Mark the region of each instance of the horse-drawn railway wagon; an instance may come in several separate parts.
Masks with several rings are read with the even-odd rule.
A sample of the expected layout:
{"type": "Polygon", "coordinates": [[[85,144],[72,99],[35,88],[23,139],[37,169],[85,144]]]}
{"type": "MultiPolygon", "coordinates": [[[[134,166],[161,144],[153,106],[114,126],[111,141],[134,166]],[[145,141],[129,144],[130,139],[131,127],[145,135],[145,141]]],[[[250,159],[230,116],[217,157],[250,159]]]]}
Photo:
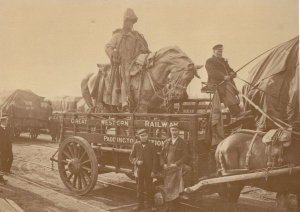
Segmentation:
{"type": "Polygon", "coordinates": [[[197,183],[199,178],[207,175],[214,170],[213,163],[210,167],[211,154],[210,145],[210,137],[207,132],[210,115],[207,111],[200,114],[145,114],[95,113],[86,114],[84,113],[70,113],[56,114],[56,120],[60,120],[62,126],[60,139],[61,143],[58,152],[58,167],[61,178],[66,187],[79,194],[85,194],[92,190],[97,180],[98,173],[113,172],[124,173],[129,176],[133,176],[133,167],[129,160],[129,155],[133,145],[136,140],[135,134],[137,129],[146,128],[149,130],[149,140],[154,143],[157,149],[157,160],[166,136],[162,132],[170,126],[174,125],[178,125],[180,129],[180,136],[188,141],[189,149],[190,153],[189,158],[189,164],[192,168],[191,179],[193,184],[197,183]]]}
{"type": "MultiPolygon", "coordinates": [[[[248,88],[244,89],[243,97],[248,101],[245,107],[250,113],[246,113],[233,122],[229,114],[221,112],[220,101],[217,94],[211,99],[205,99],[170,102],[169,113],[76,113],[59,113],[52,116],[60,125],[60,145],[58,151],[58,160],[54,156],[50,159],[58,162],[58,167],[61,178],[67,188],[78,194],[83,195],[89,192],[94,188],[98,174],[113,171],[133,176],[133,167],[129,161],[129,155],[136,139],[135,134],[138,129],[147,128],[149,133],[149,140],[155,144],[157,152],[157,161],[158,167],[161,149],[166,137],[163,131],[173,125],[177,125],[180,130],[180,136],[187,141],[189,153],[188,164],[191,168],[190,186],[184,190],[189,193],[199,194],[205,189],[211,186],[221,195],[225,195],[230,203],[236,203],[242,188],[246,185],[252,185],[283,194],[290,193],[298,194],[298,206],[300,201],[300,187],[299,178],[300,174],[299,147],[299,96],[298,37],[283,44],[276,48],[254,68],[252,74],[265,77],[256,83],[257,77],[249,78],[248,88]],[[275,89],[278,85],[282,85],[275,97],[268,88],[275,89]],[[279,101],[279,106],[275,108],[278,99],[283,101],[279,101]],[[229,136],[223,140],[219,138],[229,136]],[[281,52],[290,52],[285,55],[281,52]],[[222,124],[227,125],[223,129],[222,124]],[[238,130],[232,128],[244,128],[238,130]]],[[[177,83],[170,84],[168,94],[186,89],[187,85],[180,81],[182,75],[180,71],[172,74],[181,74],[175,77],[177,83]]],[[[157,187],[162,182],[158,173],[157,187]]],[[[192,73],[188,73],[188,79],[192,78],[192,73]]],[[[158,96],[158,91],[150,93],[158,96]]],[[[158,170],[163,174],[163,167],[158,170]]],[[[156,190],[162,193],[163,189],[156,190]]]]}

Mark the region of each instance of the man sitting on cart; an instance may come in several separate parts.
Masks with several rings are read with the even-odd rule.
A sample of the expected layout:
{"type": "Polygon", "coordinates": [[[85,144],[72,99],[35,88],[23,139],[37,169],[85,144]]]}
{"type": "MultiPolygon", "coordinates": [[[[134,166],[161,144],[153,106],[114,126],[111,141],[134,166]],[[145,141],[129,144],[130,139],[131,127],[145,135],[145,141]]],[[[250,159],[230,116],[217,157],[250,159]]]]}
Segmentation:
{"type": "Polygon", "coordinates": [[[233,80],[236,76],[236,74],[233,70],[229,65],[227,60],[223,56],[223,44],[218,44],[213,47],[213,56],[206,61],[205,67],[207,71],[208,76],[207,89],[210,90],[217,90],[220,96],[220,100],[225,106],[229,108],[231,115],[238,116],[242,115],[242,111],[239,106],[240,101],[238,95],[239,93],[235,84],[233,80]]]}
{"type": "Polygon", "coordinates": [[[130,162],[134,165],[134,172],[136,179],[137,186],[137,190],[138,206],[133,211],[139,211],[144,209],[144,191],[147,195],[147,208],[154,211],[153,202],[153,197],[154,193],[153,180],[154,173],[156,169],[155,163],[156,159],[156,153],[154,144],[148,141],[148,129],[141,129],[137,131],[137,135],[139,140],[134,144],[129,158],[130,162]]]}
{"type": "Polygon", "coordinates": [[[171,137],[166,140],[164,144],[161,156],[162,156],[161,161],[163,165],[164,171],[164,184],[166,196],[165,202],[166,201],[168,205],[168,209],[170,212],[175,210],[175,205],[179,196],[187,186],[190,170],[192,169],[187,165],[188,153],[188,145],[186,141],[182,139],[179,135],[179,126],[175,124],[170,126],[171,137]]]}

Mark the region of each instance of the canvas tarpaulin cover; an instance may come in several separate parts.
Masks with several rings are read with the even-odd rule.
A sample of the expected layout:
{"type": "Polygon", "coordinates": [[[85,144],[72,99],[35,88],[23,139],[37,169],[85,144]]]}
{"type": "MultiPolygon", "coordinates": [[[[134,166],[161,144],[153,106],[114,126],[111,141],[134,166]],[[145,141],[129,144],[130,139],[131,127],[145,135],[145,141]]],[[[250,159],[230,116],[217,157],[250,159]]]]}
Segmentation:
{"type": "MultiPolygon", "coordinates": [[[[156,73],[164,73],[163,71],[167,69],[174,71],[172,72],[180,71],[186,68],[190,64],[194,63],[189,59],[185,53],[181,51],[178,47],[174,46],[169,47],[165,47],[155,52],[148,54],[141,54],[135,59],[131,65],[129,70],[130,74],[130,89],[133,91],[137,91],[139,88],[139,84],[142,79],[140,74],[144,64],[146,71],[152,73],[156,70],[156,73]]],[[[104,103],[108,105],[114,105],[116,106],[121,105],[121,94],[120,90],[121,82],[120,74],[118,71],[114,76],[109,64],[102,64],[97,66],[100,68],[98,73],[89,75],[83,80],[81,85],[82,95],[89,107],[97,105],[97,103],[104,103]],[[93,103],[91,96],[97,102],[93,103]]],[[[146,89],[141,91],[142,96],[146,89]]],[[[144,82],[149,79],[145,77],[144,82]]]]}
{"type": "Polygon", "coordinates": [[[10,116],[10,117],[19,118],[27,118],[41,120],[48,120],[49,115],[51,114],[51,110],[47,102],[44,101],[44,97],[41,97],[29,90],[21,90],[17,89],[19,90],[7,91],[2,91],[0,94],[0,104],[1,114],[6,114],[10,116]]]}
{"type": "MultiPolygon", "coordinates": [[[[256,65],[253,68],[249,73],[248,81],[252,84],[243,86],[243,93],[249,98],[265,112],[270,116],[286,122],[290,124],[299,119],[299,57],[298,53],[299,49],[299,37],[297,37],[280,45],[272,51],[256,65]]],[[[258,129],[267,130],[275,127],[274,123],[261,114],[258,114],[256,122],[258,129]]],[[[250,104],[246,102],[245,105],[245,110],[253,109],[250,104]]]]}
{"type": "Polygon", "coordinates": [[[67,96],[58,96],[48,100],[51,102],[53,112],[54,111],[67,112],[75,112],[77,109],[77,102],[83,97],[67,96]]]}

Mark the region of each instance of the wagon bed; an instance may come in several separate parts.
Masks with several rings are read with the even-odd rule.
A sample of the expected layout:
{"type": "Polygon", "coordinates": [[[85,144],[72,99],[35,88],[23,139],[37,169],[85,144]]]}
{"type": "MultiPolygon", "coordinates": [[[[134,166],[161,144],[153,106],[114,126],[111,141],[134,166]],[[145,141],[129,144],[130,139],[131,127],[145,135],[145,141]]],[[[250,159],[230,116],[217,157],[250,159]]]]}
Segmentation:
{"type": "MultiPolygon", "coordinates": [[[[92,190],[97,180],[98,174],[108,172],[124,173],[131,177],[133,173],[133,167],[129,160],[129,155],[133,145],[136,140],[135,131],[141,128],[147,128],[149,131],[149,141],[155,144],[158,157],[165,139],[161,133],[162,129],[166,129],[171,125],[178,125],[180,129],[180,136],[188,142],[189,148],[189,158],[188,162],[192,169],[191,176],[191,184],[197,183],[201,177],[206,176],[214,170],[214,159],[212,158],[214,151],[211,147],[210,142],[211,138],[208,132],[210,113],[210,103],[206,98],[205,100],[193,101],[190,100],[183,103],[174,103],[172,109],[182,114],[131,114],[109,113],[55,113],[52,118],[61,124],[60,131],[60,146],[58,152],[58,166],[61,178],[66,187],[79,194],[85,194],[92,190]],[[196,110],[199,113],[193,114],[196,110]]],[[[228,113],[223,116],[228,119],[228,113]]],[[[55,160],[53,156],[51,160],[55,160]]]]}

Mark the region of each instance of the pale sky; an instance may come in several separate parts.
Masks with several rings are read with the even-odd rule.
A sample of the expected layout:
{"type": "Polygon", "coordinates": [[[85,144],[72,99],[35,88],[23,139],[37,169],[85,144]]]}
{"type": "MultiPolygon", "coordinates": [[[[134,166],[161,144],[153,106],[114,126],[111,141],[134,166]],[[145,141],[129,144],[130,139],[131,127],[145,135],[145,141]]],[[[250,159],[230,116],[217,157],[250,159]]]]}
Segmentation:
{"type": "MultiPolygon", "coordinates": [[[[264,51],[293,38],[299,34],[298,1],[294,0],[153,0],[50,0],[0,0],[0,90],[7,89],[29,89],[41,96],[49,97],[63,95],[81,95],[80,88],[81,79],[89,73],[97,71],[96,63],[105,63],[109,61],[104,51],[105,44],[110,40],[113,30],[122,26],[123,14],[126,8],[133,8],[139,19],[133,28],[143,34],[152,52],[166,46],[177,45],[197,64],[203,64],[212,54],[211,47],[221,42],[224,46],[224,57],[228,59],[232,68],[237,69],[264,51]]],[[[200,81],[194,80],[189,92],[198,93],[200,81]]],[[[205,69],[201,69],[200,74],[205,82],[206,74],[205,69]]],[[[247,74],[246,70],[240,72],[240,76],[245,78],[247,74]]]]}

